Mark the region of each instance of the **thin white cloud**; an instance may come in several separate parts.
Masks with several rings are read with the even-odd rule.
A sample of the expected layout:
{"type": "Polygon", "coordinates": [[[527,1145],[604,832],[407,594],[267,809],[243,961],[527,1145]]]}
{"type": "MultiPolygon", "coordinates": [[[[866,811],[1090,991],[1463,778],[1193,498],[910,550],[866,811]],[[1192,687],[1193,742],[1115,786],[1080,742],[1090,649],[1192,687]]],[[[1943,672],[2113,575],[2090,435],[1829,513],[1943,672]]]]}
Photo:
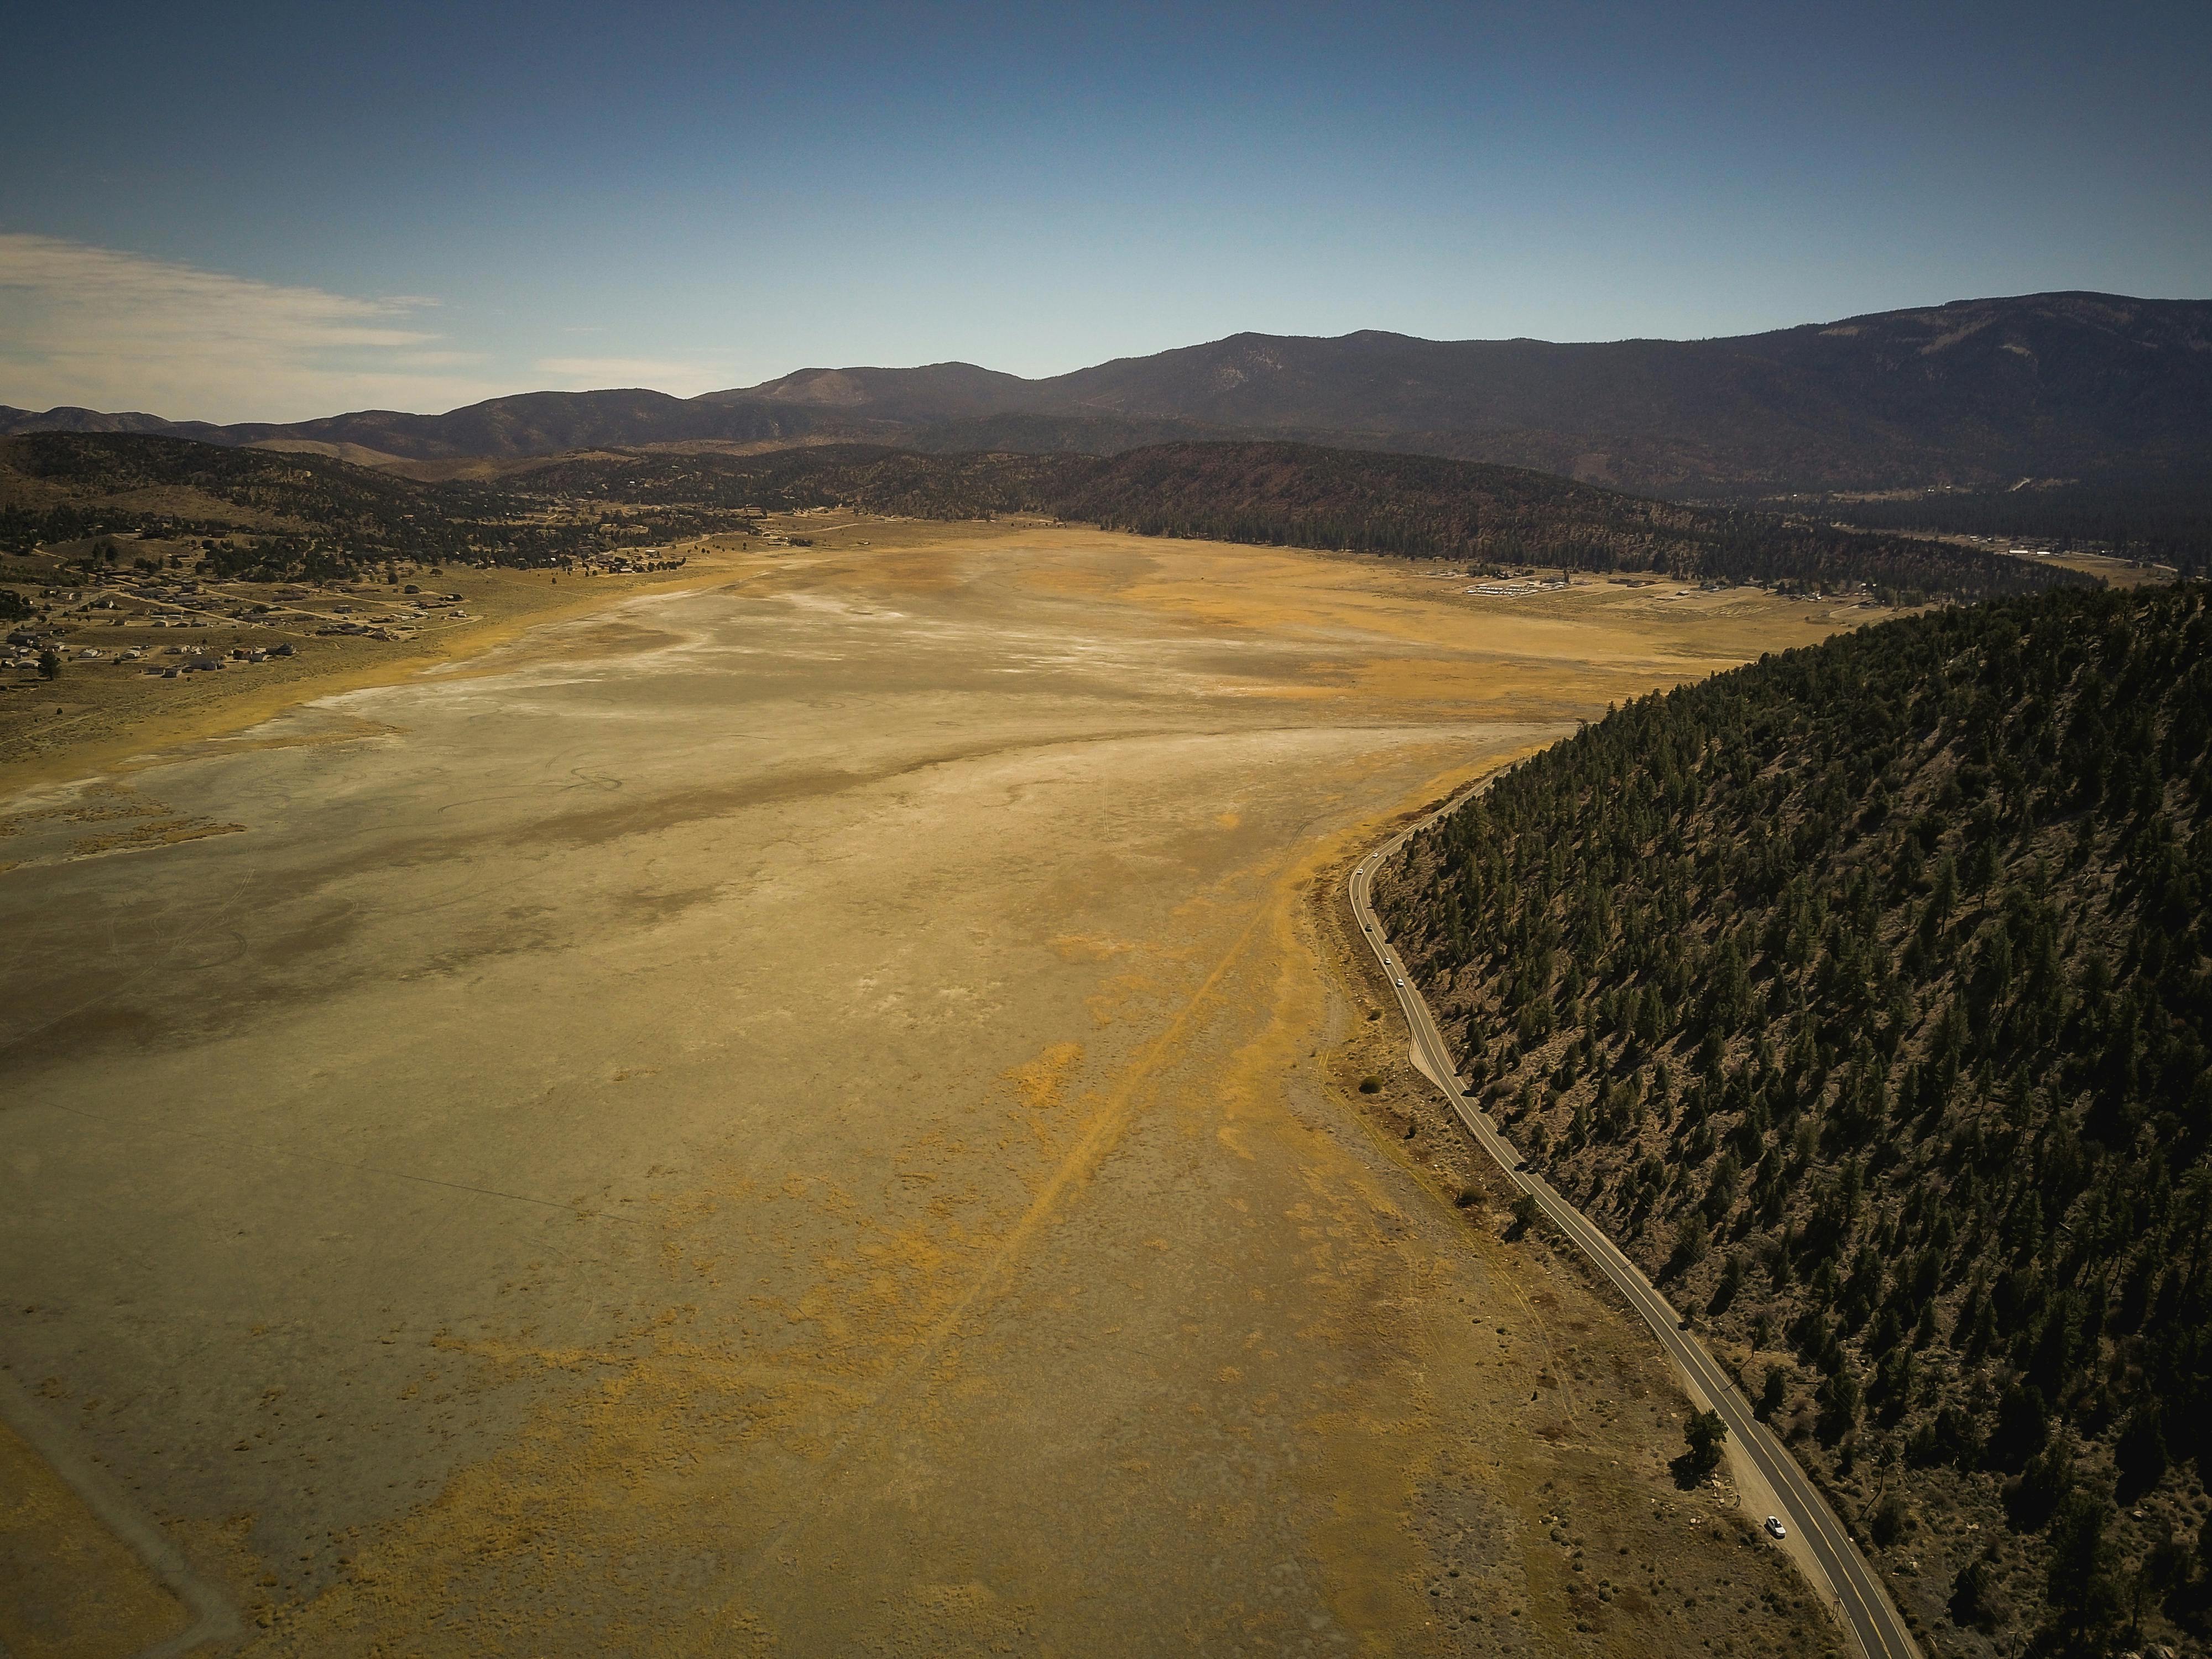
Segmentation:
{"type": "Polygon", "coordinates": [[[250,279],[32,234],[0,233],[0,402],[37,410],[60,404],[154,412],[176,420],[295,420],[371,406],[439,410],[508,391],[464,371],[483,362],[420,324],[434,302],[421,297],[364,299],[250,279]]]}

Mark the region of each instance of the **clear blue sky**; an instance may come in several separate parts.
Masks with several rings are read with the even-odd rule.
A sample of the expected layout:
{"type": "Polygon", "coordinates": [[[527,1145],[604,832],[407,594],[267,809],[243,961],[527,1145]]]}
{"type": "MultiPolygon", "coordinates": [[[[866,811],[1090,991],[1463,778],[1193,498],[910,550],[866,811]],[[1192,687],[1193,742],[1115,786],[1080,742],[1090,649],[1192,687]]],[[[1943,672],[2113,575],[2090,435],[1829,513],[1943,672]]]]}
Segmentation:
{"type": "Polygon", "coordinates": [[[174,417],[289,418],[369,404],[429,409],[533,386],[643,384],[688,394],[809,366],[970,360],[1032,375],[1250,330],[1324,335],[1371,326],[1437,337],[1711,336],[1971,295],[2078,288],[2192,298],[2212,293],[2212,6],[1574,6],[1418,7],[571,6],[9,5],[9,83],[0,109],[0,403],[149,408],[174,417]]]}

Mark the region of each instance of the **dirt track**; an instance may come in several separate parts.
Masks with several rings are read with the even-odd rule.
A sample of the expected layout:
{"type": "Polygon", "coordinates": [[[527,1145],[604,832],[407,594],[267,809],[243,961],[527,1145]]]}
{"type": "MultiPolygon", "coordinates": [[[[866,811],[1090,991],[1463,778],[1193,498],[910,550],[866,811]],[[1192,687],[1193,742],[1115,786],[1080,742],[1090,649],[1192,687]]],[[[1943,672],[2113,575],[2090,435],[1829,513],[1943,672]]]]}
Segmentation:
{"type": "Polygon", "coordinates": [[[1330,957],[1317,890],[1384,819],[1628,695],[1815,635],[1801,605],[1599,589],[1486,608],[1443,583],[1368,562],[1036,528],[875,526],[701,593],[643,599],[398,685],[354,692],[109,777],[6,802],[0,1016],[9,1159],[0,1194],[0,1353],[280,1650],[512,1652],[1640,1651],[1790,1644],[1789,1583],[1662,1478],[1678,1404],[1630,1329],[1553,1267],[1439,1200],[1405,1147],[1346,1104],[1343,1068],[1382,1040],[1330,957]],[[1668,1591],[1613,1560],[1633,1528],[1680,1542],[1668,1591]]]}

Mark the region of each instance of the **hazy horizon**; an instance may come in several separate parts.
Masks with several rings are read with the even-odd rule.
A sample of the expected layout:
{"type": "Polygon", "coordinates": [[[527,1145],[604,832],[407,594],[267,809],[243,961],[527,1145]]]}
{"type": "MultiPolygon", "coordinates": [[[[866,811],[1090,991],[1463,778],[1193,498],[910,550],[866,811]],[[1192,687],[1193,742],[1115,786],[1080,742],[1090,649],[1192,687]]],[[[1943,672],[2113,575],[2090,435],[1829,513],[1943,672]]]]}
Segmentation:
{"type": "MultiPolygon", "coordinates": [[[[933,368],[967,368],[1001,373],[995,365],[948,358],[932,362],[894,363],[824,362],[803,364],[740,385],[709,387],[702,392],[672,392],[647,384],[563,386],[520,385],[457,404],[432,408],[387,409],[383,406],[320,410],[312,415],[279,417],[248,415],[212,422],[220,425],[291,424],[300,421],[380,412],[433,416],[453,413],[481,403],[547,393],[573,394],[641,391],[688,399],[748,390],[803,374],[854,372],[913,372],[933,368]]],[[[1532,336],[1445,337],[1408,335],[1401,331],[1353,329],[1333,335],[1265,334],[1263,337],[1340,340],[1363,333],[1382,333],[1435,344],[1530,343],[1541,344],[1594,345],[1656,340],[1682,343],[1740,337],[1711,335],[1690,337],[1620,336],[1607,339],[1546,339],[1532,336]]],[[[1910,312],[1968,301],[2021,300],[2041,297],[2034,295],[1960,295],[1945,301],[1909,301],[1882,310],[1910,312]]],[[[1201,347],[1261,331],[1241,330],[1207,340],[1184,342],[1159,349],[1164,352],[1201,347]]],[[[2203,302],[2203,295],[2114,295],[2106,296],[2154,302],[2203,302]]],[[[97,410],[100,413],[152,415],[165,419],[198,419],[167,416],[164,410],[115,406],[97,410]]],[[[1782,328],[1830,325],[1877,313],[1855,313],[1850,317],[1806,318],[1782,328]]],[[[40,414],[47,409],[94,408],[88,404],[57,404],[28,411],[40,414]]],[[[1054,378],[1054,374],[1021,376],[1033,382],[1054,378]]],[[[27,408],[0,398],[0,407],[27,408]]],[[[1072,370],[1098,365],[1085,363],[1069,366],[1072,370]]],[[[1158,354],[1127,354],[1129,358],[1158,354]]]]}

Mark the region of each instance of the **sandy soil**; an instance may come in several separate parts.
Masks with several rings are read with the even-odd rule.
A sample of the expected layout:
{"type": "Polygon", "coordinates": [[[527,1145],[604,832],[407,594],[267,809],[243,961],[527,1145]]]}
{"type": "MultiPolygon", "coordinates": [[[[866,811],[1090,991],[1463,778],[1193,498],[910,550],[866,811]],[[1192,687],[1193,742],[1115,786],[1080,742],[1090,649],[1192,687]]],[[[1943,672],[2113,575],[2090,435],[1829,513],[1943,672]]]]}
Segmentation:
{"type": "Polygon", "coordinates": [[[734,565],[726,581],[535,628],[489,651],[64,782],[27,776],[0,811],[4,1167],[0,1165],[0,1358],[233,1596],[272,1653],[1517,1653],[1818,1650],[1830,1637],[1721,1492],[1678,1492],[1665,1476],[1682,1401],[1632,1328],[1537,1243],[1507,1243],[1486,1199],[1459,1207],[1450,1147],[1383,1121],[1413,1096],[1331,931],[1336,873],[1390,817],[1627,696],[1814,636],[1802,605],[1598,585],[1508,602],[1376,562],[1038,527],[809,524],[815,548],[734,565]]]}
{"type": "MultiPolygon", "coordinates": [[[[207,735],[231,732],[317,695],[387,684],[404,674],[490,649],[547,622],[599,613],[621,596],[691,590],[773,562],[776,552],[743,535],[679,544],[671,550],[689,561],[682,570],[610,576],[539,571],[456,569],[419,580],[465,598],[465,620],[441,614],[413,626],[414,638],[383,639],[317,634],[308,615],[343,601],[365,616],[405,605],[396,589],[367,581],[319,590],[301,605],[283,605],[265,624],[228,623],[182,632],[110,624],[94,611],[64,613],[70,653],[88,644],[106,653],[99,663],[68,662],[59,680],[49,683],[27,670],[0,676],[0,788],[80,778],[94,769],[128,767],[147,751],[207,735]],[[195,645],[211,655],[289,643],[300,655],[167,679],[148,677],[148,666],[176,665],[164,647],[195,645]],[[118,653],[134,647],[148,656],[124,663],[118,653]]],[[[270,590],[242,582],[222,586],[225,597],[258,598],[270,590]]],[[[156,551],[185,544],[155,543],[156,551]]]]}
{"type": "Polygon", "coordinates": [[[0,1651],[13,1659],[67,1659],[78,1654],[135,1653],[180,1633],[190,1621],[187,1611],[28,1445],[11,1430],[0,1426],[0,1651]]]}

